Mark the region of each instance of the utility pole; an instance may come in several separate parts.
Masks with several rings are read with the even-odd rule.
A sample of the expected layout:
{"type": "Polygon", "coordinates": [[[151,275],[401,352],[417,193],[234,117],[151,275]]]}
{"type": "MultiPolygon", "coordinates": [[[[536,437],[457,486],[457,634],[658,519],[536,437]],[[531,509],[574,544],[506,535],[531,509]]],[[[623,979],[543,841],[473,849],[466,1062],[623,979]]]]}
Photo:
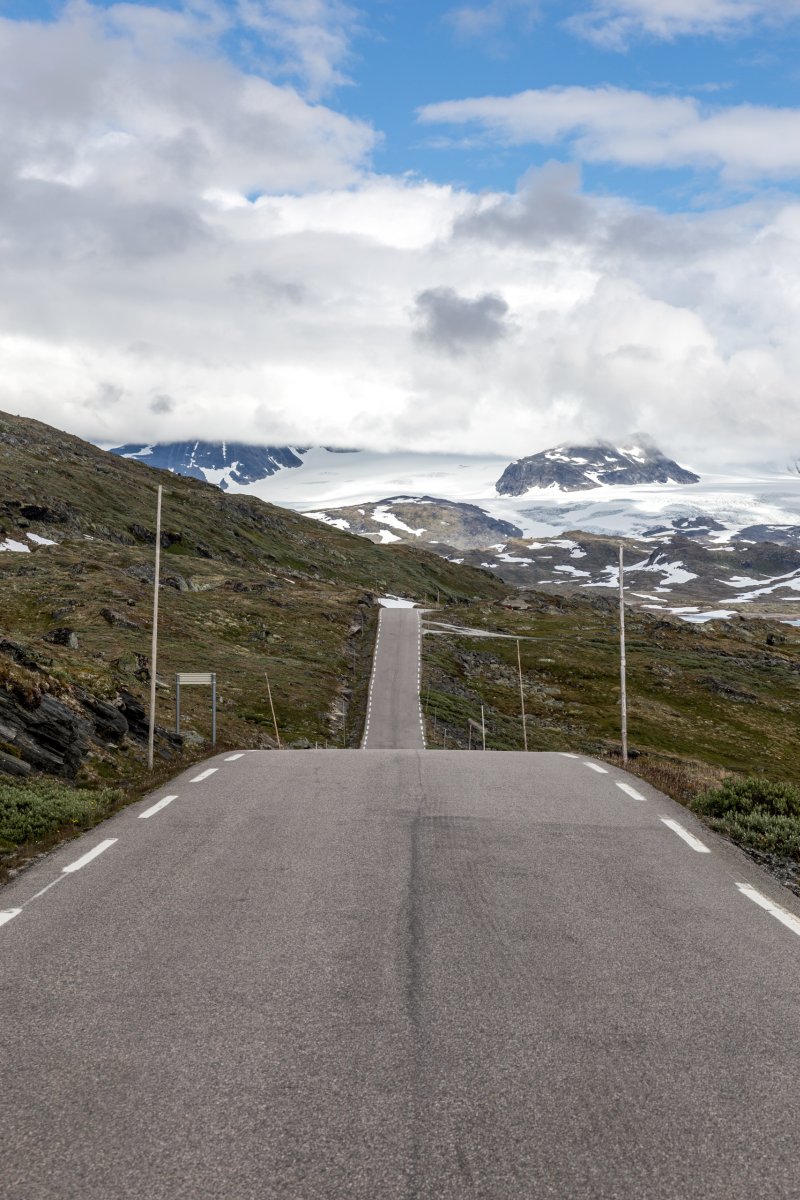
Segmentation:
{"type": "Polygon", "coordinates": [[[148,769],[152,771],[154,763],[154,739],[156,694],[157,649],[158,602],[159,598],[161,516],[162,500],[162,485],[158,485],[157,497],[154,584],[151,660],[150,668],[151,672],[150,703],[148,741],[148,769]]]}
{"type": "Polygon", "coordinates": [[[619,551],[619,590],[620,612],[620,674],[621,690],[620,694],[621,718],[622,759],[625,765],[628,760],[627,729],[626,659],[625,622],[624,593],[624,546],[620,542],[619,551]]]}
{"type": "Polygon", "coordinates": [[[516,643],[517,647],[518,663],[519,682],[523,739],[525,753],[528,749],[526,723],[526,718],[524,701],[523,680],[521,662],[520,640],[517,638],[516,643]]]}

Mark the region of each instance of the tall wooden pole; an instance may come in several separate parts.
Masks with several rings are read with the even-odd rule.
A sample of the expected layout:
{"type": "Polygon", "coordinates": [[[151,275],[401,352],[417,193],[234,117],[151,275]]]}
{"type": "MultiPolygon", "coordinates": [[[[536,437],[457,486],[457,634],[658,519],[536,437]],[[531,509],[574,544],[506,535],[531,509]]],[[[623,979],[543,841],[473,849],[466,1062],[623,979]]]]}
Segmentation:
{"type": "Polygon", "coordinates": [[[628,759],[627,728],[626,660],[625,623],[624,590],[624,547],[620,543],[619,552],[619,591],[620,613],[620,675],[621,689],[620,694],[621,716],[622,756],[623,763],[627,763],[628,759]]]}
{"type": "Polygon", "coordinates": [[[526,723],[526,718],[524,700],[523,680],[521,662],[520,640],[517,638],[516,643],[517,647],[519,682],[522,726],[524,747],[526,753],[528,749],[526,723]]]}
{"type": "Polygon", "coordinates": [[[157,499],[154,588],[151,657],[150,665],[151,675],[149,724],[148,739],[148,768],[152,771],[154,760],[154,739],[156,696],[157,650],[159,586],[160,568],[162,487],[158,485],[157,499]]]}

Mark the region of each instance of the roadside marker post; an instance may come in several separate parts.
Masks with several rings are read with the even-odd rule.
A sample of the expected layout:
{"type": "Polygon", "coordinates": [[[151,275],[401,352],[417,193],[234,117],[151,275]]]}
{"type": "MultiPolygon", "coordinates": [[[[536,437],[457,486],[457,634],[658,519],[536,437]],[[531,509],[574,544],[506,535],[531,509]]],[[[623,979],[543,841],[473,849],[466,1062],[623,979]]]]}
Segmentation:
{"type": "Polygon", "coordinates": [[[524,700],[523,679],[521,661],[520,639],[516,638],[519,681],[521,712],[524,750],[526,753],[528,749],[527,737],[526,718],[524,700]]]}
{"type": "Polygon", "coordinates": [[[212,722],[212,745],[216,745],[216,672],[183,672],[176,674],[176,734],[180,734],[181,709],[180,704],[181,686],[211,686],[212,722]]]}
{"type": "Polygon", "coordinates": [[[621,719],[622,760],[625,765],[628,761],[627,726],[626,659],[625,622],[624,591],[624,546],[620,542],[619,551],[619,595],[620,617],[620,680],[621,686],[620,695],[621,719]]]}
{"type": "Polygon", "coordinates": [[[148,769],[152,771],[154,760],[154,743],[157,665],[157,640],[159,585],[160,568],[162,488],[159,484],[157,495],[156,532],[155,547],[154,588],[151,657],[151,667],[150,707],[148,733],[148,769]]]}

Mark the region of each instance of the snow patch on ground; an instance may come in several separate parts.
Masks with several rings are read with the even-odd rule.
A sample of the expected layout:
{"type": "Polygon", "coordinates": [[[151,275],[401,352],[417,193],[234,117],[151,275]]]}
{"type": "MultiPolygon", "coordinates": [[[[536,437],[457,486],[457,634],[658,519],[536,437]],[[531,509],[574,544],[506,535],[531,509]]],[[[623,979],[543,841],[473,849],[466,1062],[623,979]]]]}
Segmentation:
{"type": "Polygon", "coordinates": [[[576,577],[590,577],[590,572],[578,569],[570,565],[566,564],[557,566],[554,569],[555,571],[567,574],[576,577]]]}
{"type": "Polygon", "coordinates": [[[387,525],[418,537],[425,532],[425,528],[413,529],[404,522],[393,513],[386,506],[378,505],[373,510],[372,517],[376,522],[387,525]]]}
{"type": "Polygon", "coordinates": [[[403,540],[386,528],[382,530],[378,531],[379,544],[384,545],[399,542],[403,540]]]}
{"type": "Polygon", "coordinates": [[[390,608],[412,609],[416,607],[416,602],[403,598],[395,596],[384,596],[379,598],[378,602],[381,607],[390,608]]]}
{"type": "Polygon", "coordinates": [[[31,541],[38,545],[56,545],[59,544],[55,541],[33,533],[29,533],[25,536],[31,541]]]}
{"type": "Polygon", "coordinates": [[[19,552],[30,553],[30,547],[25,544],[9,538],[0,544],[0,552],[8,551],[13,552],[19,552]]]}
{"type": "Polygon", "coordinates": [[[350,522],[343,518],[333,518],[323,512],[309,512],[304,515],[320,521],[329,526],[345,531],[351,529],[350,522]]]}

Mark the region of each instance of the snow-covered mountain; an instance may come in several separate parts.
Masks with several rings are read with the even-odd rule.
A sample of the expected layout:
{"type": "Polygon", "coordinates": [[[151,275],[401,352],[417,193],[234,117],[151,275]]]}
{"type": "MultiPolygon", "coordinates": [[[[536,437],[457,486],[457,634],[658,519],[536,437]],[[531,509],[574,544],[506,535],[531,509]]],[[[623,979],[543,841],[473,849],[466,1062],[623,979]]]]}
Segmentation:
{"type": "Polygon", "coordinates": [[[222,442],[187,441],[174,443],[148,444],[134,443],[113,448],[111,452],[120,456],[145,462],[151,466],[212,482],[226,491],[232,484],[243,486],[259,482],[283,468],[297,468],[302,466],[305,450],[286,447],[264,446],[222,442]]]}
{"type": "Polygon", "coordinates": [[[516,460],[507,467],[496,484],[497,492],[502,495],[521,496],[533,488],[539,489],[553,487],[568,492],[589,490],[602,486],[623,486],[673,483],[687,485],[699,483],[700,477],[671,460],[659,449],[644,439],[639,439],[629,447],[616,447],[606,441],[586,446],[561,446],[516,460]]]}
{"type": "MultiPolygon", "coordinates": [[[[700,483],[597,484],[591,488],[566,491],[555,485],[533,488],[518,496],[498,494],[495,483],[508,465],[506,457],[363,451],[341,452],[326,448],[242,447],[219,443],[207,454],[208,443],[186,442],[177,447],[132,445],[117,449],[144,462],[174,470],[180,469],[237,493],[254,495],[264,500],[331,521],[346,521],[356,531],[348,508],[364,508],[369,516],[384,497],[393,497],[386,512],[414,529],[425,527],[416,541],[442,541],[441,526],[399,512],[397,498],[477,505],[488,517],[517,527],[525,538],[557,537],[574,530],[615,537],[649,538],[653,533],[682,534],[711,547],[728,544],[732,539],[800,546],[800,476],[785,463],[748,469],[704,471],[700,483]]],[[[488,536],[486,547],[507,540],[507,533],[488,536]]],[[[442,510],[438,519],[456,517],[442,510]]],[[[388,532],[393,527],[379,521],[388,532]]]]}

